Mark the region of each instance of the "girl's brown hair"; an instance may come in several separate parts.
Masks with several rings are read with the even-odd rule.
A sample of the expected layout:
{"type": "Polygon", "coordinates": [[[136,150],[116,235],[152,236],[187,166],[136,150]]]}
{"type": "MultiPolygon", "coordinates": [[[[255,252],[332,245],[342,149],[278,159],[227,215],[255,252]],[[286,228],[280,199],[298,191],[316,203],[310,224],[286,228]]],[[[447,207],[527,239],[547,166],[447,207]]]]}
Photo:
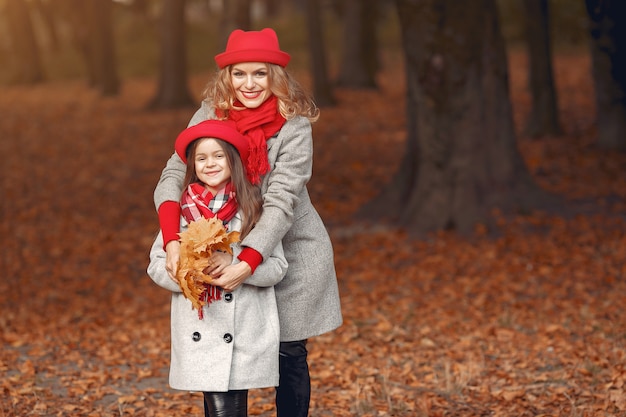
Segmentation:
{"type": "MultiPolygon", "coordinates": [[[[252,184],[247,178],[241,158],[235,147],[229,143],[223,140],[215,138],[215,139],[226,154],[227,161],[231,171],[231,180],[235,194],[235,198],[242,213],[242,220],[241,239],[243,239],[252,229],[260,217],[262,211],[263,201],[259,187],[252,184]]],[[[200,138],[190,143],[186,150],[187,156],[187,166],[183,189],[184,191],[192,183],[200,181],[197,176],[195,170],[195,156],[197,147],[200,142],[209,138],[200,138]]]]}
{"type": "MultiPolygon", "coordinates": [[[[313,123],[319,119],[320,111],[313,99],[305,90],[300,83],[287,72],[285,68],[275,64],[266,63],[268,74],[270,91],[277,97],[280,114],[288,120],[298,116],[305,116],[313,123]]],[[[228,118],[228,112],[235,107],[234,103],[236,98],[231,79],[232,64],[220,69],[207,85],[204,91],[205,100],[211,107],[224,111],[224,119],[228,118]]]]}

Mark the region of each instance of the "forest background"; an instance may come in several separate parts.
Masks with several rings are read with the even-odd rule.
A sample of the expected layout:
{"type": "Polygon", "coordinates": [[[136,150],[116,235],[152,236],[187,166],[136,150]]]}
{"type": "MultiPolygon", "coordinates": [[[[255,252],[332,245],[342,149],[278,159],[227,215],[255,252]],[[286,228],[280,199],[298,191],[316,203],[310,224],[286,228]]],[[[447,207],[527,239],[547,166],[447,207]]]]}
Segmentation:
{"type": "MultiPolygon", "coordinates": [[[[362,210],[392,181],[406,151],[407,123],[405,108],[407,88],[397,15],[387,1],[378,29],[380,61],[375,88],[332,87],[336,104],[322,107],[322,119],[315,125],[315,169],[309,188],[315,205],[325,220],[334,243],[345,322],[338,331],[310,340],[310,363],[313,381],[311,416],[617,416],[626,414],[625,258],[626,155],[597,146],[597,122],[584,2],[550,1],[555,80],[562,130],[559,134],[531,136],[524,129],[532,108],[521,1],[498,1],[502,32],[507,42],[510,95],[518,150],[538,186],[565,201],[558,209],[508,213],[492,212],[496,231],[478,223],[471,234],[442,229],[415,237],[400,225],[362,220],[362,210]]],[[[0,416],[145,416],[202,415],[200,396],[167,388],[169,353],[169,295],[154,285],[145,274],[148,250],[158,226],[151,195],[177,133],[186,126],[213,68],[212,56],[220,49],[219,16],[205,1],[187,1],[187,83],[193,104],[171,109],[150,108],[158,92],[159,40],[157,0],[144,11],[119,3],[112,13],[120,91],[108,96],[91,83],[78,48],[57,44],[38,32],[45,75],[35,83],[24,83],[15,68],[6,19],[0,29],[0,132],[1,224],[0,335],[0,416]]],[[[309,53],[306,44],[304,1],[272,17],[253,14],[253,27],[274,27],[279,33],[282,48],[292,53],[291,71],[313,89],[309,53]]],[[[325,2],[322,15],[330,78],[340,73],[342,22],[330,2],[325,2]]],[[[250,415],[273,416],[273,390],[251,392],[250,415]]],[[[10,0],[0,2],[3,12],[10,0]]]]}

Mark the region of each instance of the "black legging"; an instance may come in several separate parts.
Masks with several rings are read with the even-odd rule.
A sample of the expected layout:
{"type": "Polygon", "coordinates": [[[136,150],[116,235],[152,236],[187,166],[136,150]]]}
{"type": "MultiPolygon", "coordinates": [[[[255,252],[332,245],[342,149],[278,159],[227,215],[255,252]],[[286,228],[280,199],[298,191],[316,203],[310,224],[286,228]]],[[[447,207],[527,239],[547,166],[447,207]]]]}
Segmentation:
{"type": "Polygon", "coordinates": [[[276,397],[277,417],[307,417],[309,408],[311,390],[309,369],[307,362],[307,357],[306,340],[290,342],[280,342],[280,358],[279,362],[280,370],[280,376],[279,385],[276,389],[276,397]]]}
{"type": "Polygon", "coordinates": [[[205,417],[247,417],[247,402],[248,390],[232,390],[234,391],[222,392],[204,392],[204,403],[205,417]]]}

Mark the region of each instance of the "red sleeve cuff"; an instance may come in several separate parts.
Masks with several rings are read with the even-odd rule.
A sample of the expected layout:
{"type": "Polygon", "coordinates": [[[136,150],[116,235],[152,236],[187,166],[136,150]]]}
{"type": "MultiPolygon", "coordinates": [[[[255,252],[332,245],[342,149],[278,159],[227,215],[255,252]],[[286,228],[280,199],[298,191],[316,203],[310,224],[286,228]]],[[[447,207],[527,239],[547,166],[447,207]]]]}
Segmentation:
{"type": "Polygon", "coordinates": [[[261,254],[255,250],[249,247],[244,247],[238,257],[239,261],[245,261],[251,268],[251,273],[254,273],[255,269],[260,265],[263,259],[261,254]]]}
{"type": "Polygon", "coordinates": [[[179,240],[180,224],[180,217],[181,213],[180,204],[174,201],[165,201],[159,206],[158,213],[160,227],[163,235],[163,241],[164,249],[168,242],[174,240],[179,240]]]}

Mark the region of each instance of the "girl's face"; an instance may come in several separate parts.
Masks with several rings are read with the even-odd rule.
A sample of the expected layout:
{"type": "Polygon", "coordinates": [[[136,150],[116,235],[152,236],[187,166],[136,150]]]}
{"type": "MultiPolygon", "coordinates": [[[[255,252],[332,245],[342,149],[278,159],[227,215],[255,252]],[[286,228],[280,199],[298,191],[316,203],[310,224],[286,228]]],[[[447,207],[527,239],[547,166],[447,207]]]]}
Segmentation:
{"type": "Polygon", "coordinates": [[[209,190],[212,194],[216,194],[220,190],[230,181],[231,176],[231,172],[226,153],[215,139],[206,138],[200,140],[195,150],[195,155],[194,159],[196,176],[209,190]]]}
{"type": "Polygon", "coordinates": [[[269,83],[268,68],[265,63],[255,62],[236,63],[231,69],[231,82],[236,93],[236,97],[245,107],[253,109],[258,107],[266,100],[270,97],[272,93],[269,89],[269,83]]]}

